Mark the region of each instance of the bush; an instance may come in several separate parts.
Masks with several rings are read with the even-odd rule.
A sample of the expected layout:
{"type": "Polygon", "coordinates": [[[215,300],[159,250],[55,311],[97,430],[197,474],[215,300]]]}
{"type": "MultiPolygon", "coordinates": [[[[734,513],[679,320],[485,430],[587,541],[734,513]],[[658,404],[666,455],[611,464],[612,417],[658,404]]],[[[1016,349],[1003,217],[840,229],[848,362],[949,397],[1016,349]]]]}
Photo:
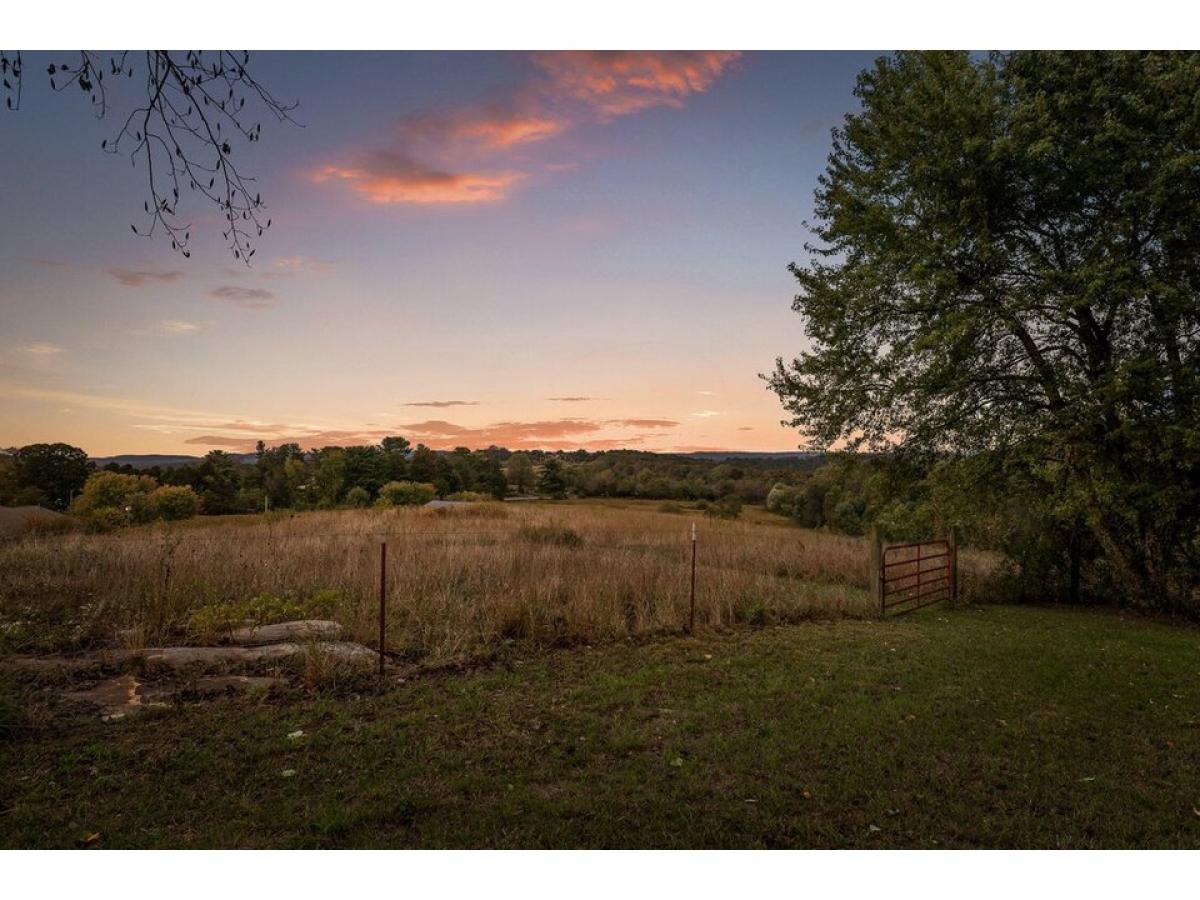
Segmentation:
{"type": "Polygon", "coordinates": [[[472,491],[460,491],[447,495],[445,499],[458,502],[485,502],[494,499],[489,495],[472,491]]]}
{"type": "Polygon", "coordinates": [[[129,514],[123,509],[109,506],[93,509],[88,512],[86,519],[88,530],[97,533],[105,533],[130,524],[129,514]]]}
{"type": "Polygon", "coordinates": [[[705,509],[705,515],[710,517],[731,520],[736,519],[740,516],[742,508],[742,499],[736,495],[731,494],[709,504],[705,509]]]}
{"type": "Polygon", "coordinates": [[[387,506],[422,505],[434,499],[436,495],[436,489],[432,484],[407,481],[390,481],[380,489],[378,505],[387,506]]]}
{"type": "Polygon", "coordinates": [[[370,495],[368,491],[360,486],[355,486],[348,491],[344,499],[348,505],[357,508],[362,508],[368,506],[370,502],[370,495]]]}
{"type": "Polygon", "coordinates": [[[798,493],[797,488],[781,483],[776,483],[771,489],[766,498],[766,506],[769,511],[784,515],[792,515],[795,509],[798,493]]]}
{"type": "Polygon", "coordinates": [[[180,520],[193,517],[199,513],[201,505],[200,498],[190,486],[162,486],[155,490],[151,496],[153,503],[154,509],[158,517],[168,521],[180,520]]]}
{"type": "Polygon", "coordinates": [[[155,479],[149,476],[126,474],[105,471],[94,473],[89,477],[78,497],[74,500],[73,511],[84,516],[89,516],[96,510],[107,508],[115,508],[123,510],[131,505],[133,496],[140,494],[150,494],[157,486],[155,479]]]}
{"type": "Polygon", "coordinates": [[[266,592],[238,601],[211,603],[194,610],[189,618],[188,629],[192,636],[204,642],[212,642],[245,625],[259,626],[287,621],[330,618],[345,598],[339,590],[322,589],[305,596],[278,596],[266,592]]]}
{"type": "Polygon", "coordinates": [[[518,536],[525,541],[537,544],[573,547],[581,546],[583,542],[582,536],[572,529],[563,526],[543,525],[536,526],[526,525],[519,529],[518,536]]]}

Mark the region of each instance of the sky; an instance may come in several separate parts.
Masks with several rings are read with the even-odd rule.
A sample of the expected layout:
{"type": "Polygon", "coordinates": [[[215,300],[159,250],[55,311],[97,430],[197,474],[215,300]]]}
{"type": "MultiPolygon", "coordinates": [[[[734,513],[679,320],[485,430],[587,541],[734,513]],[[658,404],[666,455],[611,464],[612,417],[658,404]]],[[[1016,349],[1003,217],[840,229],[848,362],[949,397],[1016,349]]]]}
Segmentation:
{"type": "Polygon", "coordinates": [[[788,263],[803,262],[815,187],[830,150],[830,130],[857,107],[853,83],[875,53],[264,53],[251,55],[250,71],[281,100],[298,102],[293,125],[264,117],[261,141],[233,144],[241,168],[254,176],[272,221],[249,268],[228,254],[217,210],[184,191],[180,217],[192,225],[192,257],[184,259],[162,237],[140,238],[146,171],[100,149],[136,96],[113,87],[113,112],[99,121],[80,92],[52,93],[44,72],[61,54],[28,53],[21,109],[0,117],[0,447],[63,440],[98,456],[126,453],[203,453],[296,441],[305,447],[372,442],[394,434],[435,447],[776,451],[796,449],[803,437],[780,423],[786,413],[759,376],[806,347],[788,263]]]}

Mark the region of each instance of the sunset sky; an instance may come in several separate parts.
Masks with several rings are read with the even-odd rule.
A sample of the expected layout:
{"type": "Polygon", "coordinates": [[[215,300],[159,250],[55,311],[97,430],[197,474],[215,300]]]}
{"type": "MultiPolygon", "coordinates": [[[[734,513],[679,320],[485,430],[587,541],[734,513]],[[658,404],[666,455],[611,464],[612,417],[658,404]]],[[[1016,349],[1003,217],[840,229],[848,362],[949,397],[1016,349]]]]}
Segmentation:
{"type": "Polygon", "coordinates": [[[61,439],[97,455],[251,449],[257,439],[314,446],[372,442],[392,433],[435,447],[588,448],[788,450],[800,437],[779,424],[783,409],[758,376],[803,349],[802,322],[789,308],[795,285],[785,266],[803,258],[813,191],[827,155],[830,129],[854,106],[853,79],[876,53],[681,54],[265,53],[252,56],[251,69],[280,99],[298,100],[297,127],[264,119],[262,142],[233,148],[244,170],[255,175],[274,222],[248,270],[225,251],[218,212],[191,196],[181,204],[194,236],[190,260],[173,253],[165,240],[138,238],[146,173],[99,149],[120,122],[95,120],[84,95],[51,93],[44,70],[61,55],[27,54],[23,109],[0,114],[0,447],[61,439]]]}

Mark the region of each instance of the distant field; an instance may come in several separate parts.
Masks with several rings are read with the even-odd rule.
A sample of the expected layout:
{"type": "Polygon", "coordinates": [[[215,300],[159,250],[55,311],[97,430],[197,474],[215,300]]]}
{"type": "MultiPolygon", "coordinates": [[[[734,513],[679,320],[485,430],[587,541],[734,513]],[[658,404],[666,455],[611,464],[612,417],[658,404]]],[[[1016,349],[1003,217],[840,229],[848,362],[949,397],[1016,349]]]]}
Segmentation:
{"type": "Polygon", "coordinates": [[[936,608],[886,622],[842,620],[526,653],[509,650],[481,669],[351,690],[304,692],[179,705],[112,723],[61,713],[34,687],[16,698],[30,708],[27,727],[0,740],[0,847],[70,847],[86,838],[101,847],[1073,847],[1200,847],[1200,632],[1101,612],[987,606],[949,611],[936,608]]]}

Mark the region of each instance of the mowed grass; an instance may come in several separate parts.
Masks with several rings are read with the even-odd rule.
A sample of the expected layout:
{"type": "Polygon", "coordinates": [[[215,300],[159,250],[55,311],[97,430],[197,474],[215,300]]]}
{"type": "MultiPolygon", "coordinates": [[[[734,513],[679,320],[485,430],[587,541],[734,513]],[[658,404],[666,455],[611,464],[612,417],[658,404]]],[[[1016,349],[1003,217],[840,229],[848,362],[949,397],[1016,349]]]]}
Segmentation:
{"type": "Polygon", "coordinates": [[[231,699],[154,711],[115,723],[52,718],[0,745],[0,844],[11,847],[70,846],[93,832],[104,847],[1200,847],[1200,632],[1106,613],[995,606],[947,610],[936,608],[888,622],[844,620],[717,632],[510,656],[475,672],[430,676],[363,694],[231,699]]]}

